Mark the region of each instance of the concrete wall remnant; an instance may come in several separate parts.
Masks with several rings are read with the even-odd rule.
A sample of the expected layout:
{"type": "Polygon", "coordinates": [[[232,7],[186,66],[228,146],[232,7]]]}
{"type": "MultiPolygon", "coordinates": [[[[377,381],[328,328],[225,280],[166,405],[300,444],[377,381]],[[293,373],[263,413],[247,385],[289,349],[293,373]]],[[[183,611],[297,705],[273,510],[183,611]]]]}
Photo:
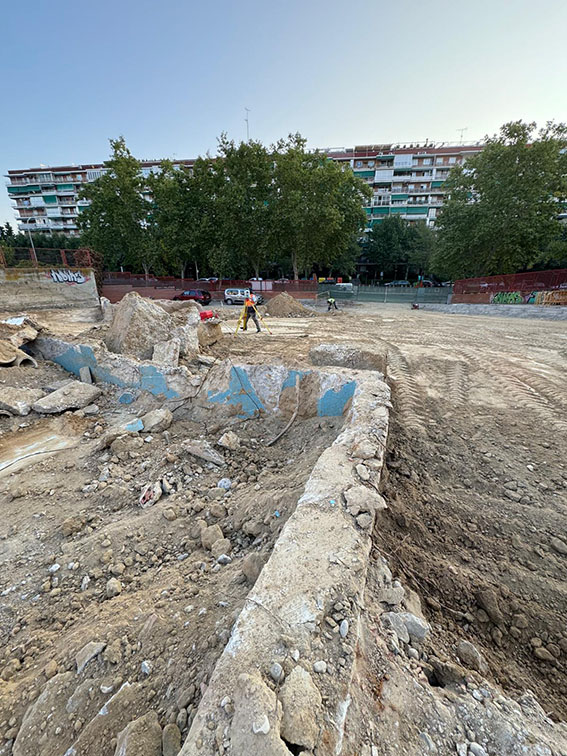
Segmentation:
{"type": "Polygon", "coordinates": [[[71,308],[77,307],[86,308],[100,305],[94,271],[90,268],[68,268],[62,269],[36,268],[32,269],[10,268],[0,268],[0,309],[11,311],[71,308]]]}

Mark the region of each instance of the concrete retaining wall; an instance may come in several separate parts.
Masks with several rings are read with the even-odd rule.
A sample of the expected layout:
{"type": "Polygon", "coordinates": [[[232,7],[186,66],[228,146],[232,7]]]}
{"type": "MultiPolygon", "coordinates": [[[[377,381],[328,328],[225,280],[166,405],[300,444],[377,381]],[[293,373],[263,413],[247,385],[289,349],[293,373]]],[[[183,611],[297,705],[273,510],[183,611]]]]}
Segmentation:
{"type": "Polygon", "coordinates": [[[557,306],[517,305],[479,304],[461,304],[457,303],[448,305],[434,304],[420,304],[419,309],[453,314],[476,315],[485,315],[502,317],[542,319],[563,320],[567,320],[567,307],[557,306]]]}
{"type": "Polygon", "coordinates": [[[36,268],[32,269],[0,268],[0,310],[14,311],[98,306],[99,302],[94,273],[91,268],[36,268]]]}
{"type": "MultiPolygon", "coordinates": [[[[375,511],[385,506],[377,492],[388,429],[389,390],[380,373],[337,368],[332,371],[343,386],[355,386],[343,431],[317,461],[294,514],[290,517],[245,604],[202,699],[182,751],[181,756],[212,756],[216,754],[279,756],[290,753],[285,741],[294,742],[282,729],[282,704],[278,697],[282,680],[275,682],[271,671],[275,662],[282,666],[286,681],[291,675],[308,681],[312,705],[302,706],[316,724],[318,756],[340,753],[348,707],[360,612],[367,570],[375,511]],[[339,605],[346,621],[332,631],[327,621],[339,605]]],[[[283,716],[289,718],[290,710],[283,708],[283,716]]]]}

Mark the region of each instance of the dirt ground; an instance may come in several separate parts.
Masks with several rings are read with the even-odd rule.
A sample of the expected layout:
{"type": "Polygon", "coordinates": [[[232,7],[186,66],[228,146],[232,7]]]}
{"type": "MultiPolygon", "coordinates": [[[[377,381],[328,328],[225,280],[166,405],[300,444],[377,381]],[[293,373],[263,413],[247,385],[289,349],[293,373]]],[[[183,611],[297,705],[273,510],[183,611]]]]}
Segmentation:
{"type": "MultiPolygon", "coordinates": [[[[338,433],[339,423],[307,419],[269,450],[261,443],[279,428],[260,420],[233,426],[242,442],[239,451],[225,451],[227,469],[210,469],[183,454],[182,440],[207,431],[185,419],[176,420],[167,433],[95,453],[96,440],[113,421],[111,394],[97,417],[71,417],[76,445],[0,479],[3,514],[0,536],[1,584],[0,733],[9,743],[22,727],[24,713],[55,673],[75,673],[75,654],[90,640],[107,644],[83,671],[74,709],[52,716],[40,705],[24,723],[31,735],[15,756],[58,753],[83,738],[77,754],[113,754],[113,733],[91,723],[110,690],[122,693],[127,680],[135,691],[123,704],[124,723],[153,707],[162,725],[175,722],[184,733],[249,587],[295,503],[318,455],[338,433]],[[200,520],[219,525],[230,542],[231,563],[220,566],[199,540],[200,520]],[[141,484],[167,478],[173,490],[147,511],[137,505],[141,484]],[[226,475],[234,484],[227,498],[217,499],[217,481],[226,475]],[[112,576],[120,581],[123,592],[109,600],[106,585],[112,576]]],[[[418,592],[432,629],[429,652],[450,658],[459,639],[471,640],[488,662],[487,676],[512,694],[531,689],[553,718],[567,719],[567,537],[567,326],[561,322],[442,315],[393,305],[354,306],[314,318],[265,319],[266,330],[232,336],[236,321],[222,322],[227,338],[207,350],[211,356],[251,362],[280,361],[291,366],[308,366],[310,349],[321,343],[344,343],[387,354],[387,377],[394,394],[383,493],[390,507],[379,514],[374,533],[374,560],[386,555],[393,573],[418,592]]],[[[22,423],[15,436],[31,432],[28,418],[0,418],[0,443],[22,423]]],[[[58,367],[40,366],[46,375],[30,374],[30,387],[63,377],[58,367]]],[[[91,326],[77,318],[70,326],[47,314],[51,327],[78,333],[91,326]]],[[[213,442],[229,425],[209,437],[213,442]]]]}

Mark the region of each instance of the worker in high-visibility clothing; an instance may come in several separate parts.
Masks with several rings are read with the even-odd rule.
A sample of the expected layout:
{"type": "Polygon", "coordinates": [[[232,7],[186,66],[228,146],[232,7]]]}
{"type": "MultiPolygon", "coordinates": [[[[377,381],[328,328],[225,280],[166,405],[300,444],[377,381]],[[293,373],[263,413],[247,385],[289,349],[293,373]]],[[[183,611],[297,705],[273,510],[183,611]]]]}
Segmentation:
{"type": "Polygon", "coordinates": [[[328,307],[328,311],[330,311],[334,308],[335,310],[339,310],[336,304],[336,300],[332,297],[329,297],[327,300],[328,307]]]}
{"type": "Polygon", "coordinates": [[[249,295],[245,301],[245,313],[243,323],[243,330],[246,331],[247,329],[248,320],[252,319],[255,324],[258,334],[261,330],[257,316],[255,304],[253,297],[253,295],[249,295]]]}

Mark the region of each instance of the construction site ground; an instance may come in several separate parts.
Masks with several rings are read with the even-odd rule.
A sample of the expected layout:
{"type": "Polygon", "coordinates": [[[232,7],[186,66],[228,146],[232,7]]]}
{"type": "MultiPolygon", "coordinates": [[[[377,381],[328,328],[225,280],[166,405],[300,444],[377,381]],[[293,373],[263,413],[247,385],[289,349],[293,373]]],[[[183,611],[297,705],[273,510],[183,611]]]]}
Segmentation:
{"type": "MultiPolygon", "coordinates": [[[[111,388],[97,400],[97,414],[69,413],[59,418],[0,417],[0,459],[9,459],[10,448],[56,437],[71,439],[68,447],[22,466],[0,468],[0,588],[2,592],[0,656],[0,754],[7,754],[24,723],[30,734],[14,756],[64,754],[89,726],[76,754],[113,756],[117,731],[149,709],[156,710],[161,726],[176,724],[184,735],[249,589],[297,501],[316,458],[340,431],[341,419],[303,419],[272,448],[264,445],[286,425],[272,416],[205,427],[176,412],[170,430],[94,452],[96,439],[123,413],[111,388]],[[225,430],[233,430],[242,442],[238,450],[224,450],[227,468],[222,471],[185,459],[182,442],[200,436],[214,443],[225,430]],[[222,565],[201,543],[202,521],[221,530],[230,556],[222,565]],[[124,690],[118,725],[91,723],[110,692],[124,690]],[[139,508],[140,484],[166,478],[172,490],[149,509],[139,508]],[[90,664],[100,666],[77,687],[75,654],[91,641],[101,645],[90,664]],[[231,479],[231,494],[219,497],[217,483],[222,476],[231,479]],[[73,706],[57,708],[64,689],[73,706]],[[61,689],[45,692],[57,672],[61,689]],[[46,699],[33,709],[33,723],[28,710],[40,694],[46,699]]],[[[567,328],[564,322],[448,315],[411,310],[405,306],[366,304],[308,317],[265,317],[263,331],[234,334],[237,312],[223,314],[224,339],[206,350],[210,357],[250,363],[279,362],[291,367],[310,368],[309,350],[321,343],[343,343],[385,356],[386,377],[393,393],[386,463],[381,491],[389,507],[377,513],[364,612],[368,628],[373,624],[373,566],[385,556],[395,577],[416,591],[432,628],[428,652],[449,659],[459,639],[471,641],[486,660],[485,676],[513,697],[530,689],[552,719],[567,720],[567,328]]],[[[38,366],[0,369],[0,385],[34,388],[65,379],[65,370],[49,362],[38,366]]],[[[99,328],[90,313],[52,311],[36,315],[55,334],[73,336],[99,328]]],[[[382,679],[366,646],[367,683],[361,682],[366,700],[364,716],[380,718],[382,679]]],[[[432,673],[430,684],[444,686],[432,673]]],[[[355,716],[347,729],[361,725],[355,716]]]]}

